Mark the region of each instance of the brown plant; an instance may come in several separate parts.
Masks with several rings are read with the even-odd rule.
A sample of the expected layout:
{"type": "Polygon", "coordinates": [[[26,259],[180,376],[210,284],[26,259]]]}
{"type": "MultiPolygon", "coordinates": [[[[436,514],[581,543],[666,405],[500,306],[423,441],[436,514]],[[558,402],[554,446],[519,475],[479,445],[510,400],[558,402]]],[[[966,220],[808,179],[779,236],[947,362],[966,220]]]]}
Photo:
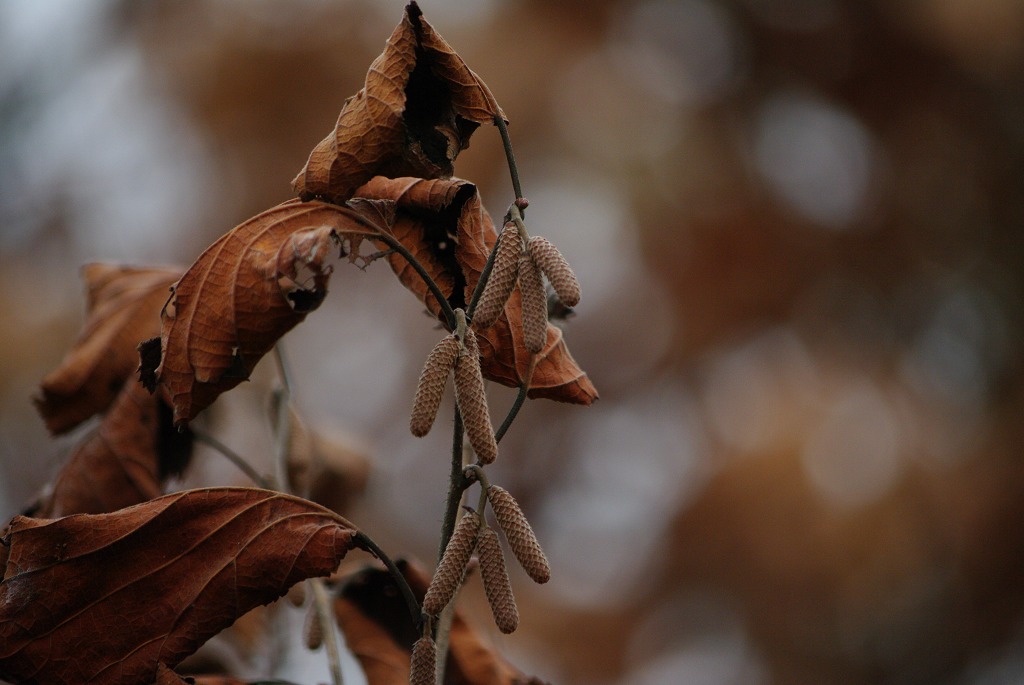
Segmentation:
{"type": "MultiPolygon", "coordinates": [[[[567,305],[579,299],[574,276],[550,242],[534,240],[525,249],[522,199],[504,117],[489,89],[410,4],[359,92],[345,103],[334,131],[315,148],[293,185],[299,197],[268,209],[223,234],[185,270],[91,265],[82,270],[87,287],[87,321],[66,359],[44,379],[37,406],[51,433],[63,433],[96,414],[101,415],[29,516],[14,516],[0,539],[0,677],[17,685],[89,683],[129,685],[238,684],[234,676],[182,676],[174,667],[250,610],[287,594],[300,605],[306,600],[301,580],[311,589],[305,640],[310,650],[324,645],[335,685],[342,680],[329,585],[316,577],[332,575],[351,548],[364,549],[385,566],[342,578],[333,613],[372,684],[434,681],[435,665],[447,684],[536,684],[487,648],[454,610],[445,613],[462,584],[473,550],[477,549],[486,592],[500,630],[512,632],[520,622],[497,535],[483,524],[485,499],[454,524],[464,491],[473,481],[461,471],[464,435],[479,459],[474,468],[514,552],[538,583],[548,578],[547,562],[515,501],[482,475],[527,396],[589,405],[598,392],[570,355],[560,331],[533,310],[544,292],[538,264],[567,305]],[[212,435],[188,428],[191,421],[223,394],[248,378],[261,358],[323,301],[336,260],[346,256],[361,268],[381,258],[449,332],[429,355],[418,385],[410,427],[415,436],[427,434],[435,420],[449,373],[454,371],[456,411],[449,488],[439,547],[444,550],[433,579],[394,561],[367,534],[327,507],[343,509],[365,487],[369,461],[360,451],[308,427],[296,408],[284,354],[275,350],[279,384],[270,403],[275,455],[273,476],[266,476],[212,435]],[[473,184],[452,178],[453,162],[481,123],[493,123],[501,132],[517,197],[500,240],[473,184]],[[259,488],[203,488],[160,494],[189,463],[193,437],[231,459],[259,488]],[[516,400],[496,433],[491,420],[484,379],[519,389],[516,400]]],[[[269,610],[249,624],[269,625],[269,610]]]]}

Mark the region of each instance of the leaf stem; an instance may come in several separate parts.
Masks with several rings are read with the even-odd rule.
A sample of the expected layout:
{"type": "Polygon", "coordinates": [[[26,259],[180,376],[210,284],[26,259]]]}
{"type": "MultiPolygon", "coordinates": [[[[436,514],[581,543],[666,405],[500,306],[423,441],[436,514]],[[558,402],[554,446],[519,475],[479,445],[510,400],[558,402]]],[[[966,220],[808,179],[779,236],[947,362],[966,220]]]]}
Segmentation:
{"type": "Polygon", "coordinates": [[[414,625],[418,626],[422,617],[422,608],[406,579],[395,563],[365,532],[357,531],[355,536],[356,540],[383,563],[395,581],[405,601],[414,625]]]}
{"type": "Polygon", "coordinates": [[[451,331],[456,327],[456,320],[454,311],[450,304],[438,285],[415,256],[391,234],[381,230],[373,238],[385,243],[392,249],[397,252],[416,270],[438,302],[445,317],[451,331]]]}
{"type": "Polygon", "coordinates": [[[226,458],[231,462],[259,487],[270,490],[272,485],[269,479],[262,475],[243,458],[236,452],[215,438],[191,427],[194,438],[198,441],[209,446],[226,458]]]}

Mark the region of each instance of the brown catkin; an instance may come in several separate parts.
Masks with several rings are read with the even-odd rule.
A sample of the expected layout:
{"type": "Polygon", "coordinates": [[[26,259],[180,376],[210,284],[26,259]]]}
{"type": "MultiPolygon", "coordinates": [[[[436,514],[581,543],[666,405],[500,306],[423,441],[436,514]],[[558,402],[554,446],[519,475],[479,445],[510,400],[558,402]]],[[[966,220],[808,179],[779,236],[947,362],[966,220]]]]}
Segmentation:
{"type": "Polygon", "coordinates": [[[455,370],[455,390],[457,402],[470,443],[481,463],[490,464],[496,459],[498,451],[494,432],[490,417],[480,363],[479,350],[475,335],[471,329],[466,329],[464,344],[465,349],[459,356],[455,370]]]}
{"type": "Polygon", "coordinates": [[[410,422],[410,429],[414,436],[421,437],[428,433],[436,417],[442,399],[445,384],[458,355],[460,348],[458,338],[453,334],[449,334],[437,343],[428,356],[421,373],[414,399],[410,422]]]}
{"type": "Polygon", "coordinates": [[[431,637],[421,637],[413,645],[410,662],[410,685],[434,685],[435,677],[436,645],[431,637]]]}
{"type": "Polygon", "coordinates": [[[550,565],[530,525],[515,499],[504,489],[499,486],[492,485],[488,488],[487,496],[499,524],[515,556],[528,575],[536,582],[542,584],[550,581],[550,565]]]}
{"type": "Polygon", "coordinates": [[[518,626],[519,616],[498,537],[493,528],[484,528],[480,533],[476,552],[480,562],[481,575],[486,595],[496,623],[501,632],[508,634],[514,632],[518,626]]]}
{"type": "Polygon", "coordinates": [[[546,343],[547,333],[547,302],[545,290],[539,269],[527,252],[520,255],[519,274],[519,281],[522,297],[522,317],[524,340],[527,349],[534,354],[541,351],[546,343]]]}
{"type": "Polygon", "coordinates": [[[312,605],[307,613],[304,629],[304,639],[306,647],[310,650],[316,650],[323,644],[324,634],[323,626],[319,614],[315,605],[312,605]]]}
{"type": "Polygon", "coordinates": [[[528,241],[527,248],[533,260],[548,279],[561,302],[568,307],[575,307],[579,302],[581,294],[579,283],[574,272],[557,247],[545,238],[540,236],[533,236],[528,241]]]}
{"type": "Polygon", "coordinates": [[[466,513],[459,521],[447,545],[424,597],[422,608],[426,613],[437,616],[451,600],[462,581],[468,563],[476,542],[481,519],[474,513],[466,513]]]}
{"type": "Polygon", "coordinates": [[[507,301],[516,283],[519,265],[519,257],[522,251],[522,240],[518,228],[510,221],[505,226],[498,239],[498,244],[490,275],[473,315],[473,325],[478,330],[484,330],[494,325],[504,310],[507,301]]]}
{"type": "Polygon", "coordinates": [[[304,581],[291,586],[286,595],[287,599],[292,606],[296,607],[300,607],[305,603],[306,597],[306,590],[304,581]]]}

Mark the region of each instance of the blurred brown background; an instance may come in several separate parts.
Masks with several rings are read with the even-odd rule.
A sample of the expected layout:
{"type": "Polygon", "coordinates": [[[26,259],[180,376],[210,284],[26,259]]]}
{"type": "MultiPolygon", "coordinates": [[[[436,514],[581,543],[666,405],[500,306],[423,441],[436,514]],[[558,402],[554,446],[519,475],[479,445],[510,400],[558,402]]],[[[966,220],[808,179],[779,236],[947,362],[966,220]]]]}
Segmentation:
{"type": "MultiPolygon", "coordinates": [[[[1021,355],[1024,228],[1024,5],[1017,0],[674,0],[563,2],[422,0],[424,15],[486,81],[509,116],[534,232],[552,238],[578,270],[585,295],[565,337],[603,395],[591,409],[532,401],[510,433],[492,478],[520,498],[552,560],[555,578],[539,589],[514,576],[524,619],[518,634],[494,640],[523,669],[564,685],[946,683],[984,685],[1024,682],[1024,368],[1021,355]]],[[[57,469],[75,437],[52,442],[28,401],[41,377],[59,362],[82,320],[78,265],[95,260],[186,265],[226,229],[289,196],[289,181],[327,131],[402,14],[402,2],[317,1],[52,2],[0,2],[0,519],[16,513],[57,469]]],[[[339,263],[326,304],[285,340],[301,406],[314,425],[365,440],[375,455],[369,493],[351,517],[392,551],[432,559],[445,486],[448,436],[437,428],[421,442],[408,436],[406,413],[421,361],[438,334],[383,264],[362,272],[339,263]]],[[[211,411],[208,428],[258,464],[270,459],[264,404],[272,373],[267,368],[211,411]]],[[[456,165],[458,175],[477,182],[492,213],[501,215],[513,197],[496,132],[483,127],[456,165]]],[[[238,481],[221,459],[199,458],[193,484],[238,481]]],[[[494,388],[495,414],[501,416],[513,393],[494,388]]],[[[464,602],[481,611],[480,587],[470,587],[464,602]]]]}

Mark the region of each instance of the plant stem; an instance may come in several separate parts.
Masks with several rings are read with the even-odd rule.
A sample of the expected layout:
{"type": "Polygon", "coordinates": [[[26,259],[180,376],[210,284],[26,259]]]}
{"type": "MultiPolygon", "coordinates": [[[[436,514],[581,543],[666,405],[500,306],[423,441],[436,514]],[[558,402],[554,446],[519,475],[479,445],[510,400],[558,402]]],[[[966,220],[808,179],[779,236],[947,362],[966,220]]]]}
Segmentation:
{"type": "Polygon", "coordinates": [[[447,321],[449,329],[454,329],[456,324],[454,311],[450,304],[438,285],[415,256],[410,253],[407,248],[389,233],[382,231],[372,237],[385,243],[392,249],[400,254],[416,270],[438,302],[447,321]]]}
{"type": "Polygon", "coordinates": [[[461,413],[456,405],[453,432],[449,486],[441,532],[438,557],[439,562],[454,531],[458,513],[458,509],[462,494],[470,484],[463,474],[463,433],[464,429],[461,413]]]}
{"type": "Polygon", "coordinates": [[[272,485],[269,480],[257,471],[242,457],[237,453],[215,438],[200,431],[191,428],[193,435],[196,440],[209,446],[226,458],[238,468],[259,487],[270,490],[272,485]]]}
{"type": "Polygon", "coordinates": [[[392,559],[365,533],[361,531],[356,531],[355,539],[383,563],[395,581],[405,601],[414,625],[418,625],[422,615],[422,609],[406,579],[392,559]]]}
{"type": "Polygon", "coordinates": [[[516,199],[521,199],[523,196],[517,167],[506,123],[502,117],[499,115],[494,118],[494,122],[500,133],[511,177],[516,199]]]}
{"type": "Polygon", "coordinates": [[[510,408],[503,422],[495,432],[495,436],[496,442],[499,442],[508,430],[517,416],[526,399],[529,388],[529,377],[521,382],[516,398],[513,404],[510,408]]]}
{"type": "Polygon", "coordinates": [[[337,626],[335,617],[331,609],[330,599],[322,579],[315,578],[308,581],[312,590],[314,599],[314,606],[324,634],[324,639],[329,668],[334,685],[343,685],[340,652],[338,644],[337,626]]]}
{"type": "Polygon", "coordinates": [[[486,284],[489,279],[499,245],[499,241],[497,239],[488,256],[487,260],[476,285],[470,301],[467,307],[466,312],[467,316],[471,319],[486,284]]]}

